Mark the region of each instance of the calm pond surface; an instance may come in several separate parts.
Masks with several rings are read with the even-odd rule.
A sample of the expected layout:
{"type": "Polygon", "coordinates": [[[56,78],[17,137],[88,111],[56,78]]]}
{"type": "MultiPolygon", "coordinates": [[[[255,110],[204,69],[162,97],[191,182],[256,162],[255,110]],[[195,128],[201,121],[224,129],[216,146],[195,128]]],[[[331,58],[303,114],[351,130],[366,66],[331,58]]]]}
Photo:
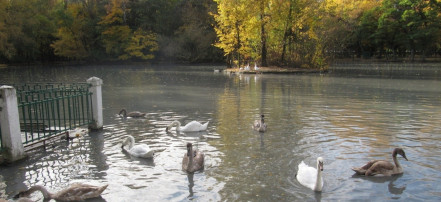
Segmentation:
{"type": "MultiPolygon", "coordinates": [[[[403,78],[396,74],[340,74],[335,70],[328,74],[292,75],[229,75],[213,72],[214,67],[87,66],[77,67],[72,66],[52,68],[0,68],[0,83],[47,82],[85,82],[89,77],[96,76],[103,79],[104,130],[93,132],[81,139],[80,145],[75,147],[59,140],[45,150],[36,150],[26,161],[12,165],[0,167],[0,198],[10,198],[19,191],[33,185],[43,185],[52,191],[60,190],[74,182],[85,182],[96,185],[110,184],[101,197],[90,201],[274,201],[441,201],[441,150],[439,145],[441,138],[441,88],[440,67],[434,68],[428,77],[403,73],[403,78]],[[409,161],[398,157],[405,174],[391,177],[355,177],[351,167],[361,165],[372,159],[391,159],[391,153],[394,147],[403,147],[409,161]],[[300,184],[296,179],[297,166],[302,161],[309,165],[314,165],[318,156],[324,157],[324,190],[320,193],[316,193],[300,184]],[[205,170],[189,176],[180,169],[186,142],[190,142],[205,153],[205,170]],[[121,151],[121,142],[125,135],[132,135],[139,142],[160,150],[151,161],[134,158],[121,151]],[[165,127],[175,119],[185,123],[195,120],[202,122],[210,121],[208,132],[188,133],[165,132],[165,127]],[[132,111],[148,112],[146,119],[123,119],[116,114],[123,108],[132,111]],[[264,134],[252,130],[250,125],[263,113],[269,129],[264,134]]],[[[37,193],[30,195],[33,200],[42,201],[42,194],[37,193]]]]}

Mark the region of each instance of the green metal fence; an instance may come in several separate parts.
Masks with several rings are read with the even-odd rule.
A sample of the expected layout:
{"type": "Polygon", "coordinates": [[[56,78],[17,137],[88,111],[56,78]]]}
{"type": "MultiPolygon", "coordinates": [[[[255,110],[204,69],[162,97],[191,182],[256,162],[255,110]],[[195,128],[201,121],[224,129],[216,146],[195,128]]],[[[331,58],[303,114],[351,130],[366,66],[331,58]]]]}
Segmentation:
{"type": "Polygon", "coordinates": [[[0,129],[0,153],[4,152],[3,151],[3,143],[2,139],[1,126],[0,129]]]}
{"type": "Polygon", "coordinates": [[[51,136],[72,129],[83,126],[88,125],[92,122],[92,115],[91,94],[88,89],[91,85],[84,83],[71,84],[53,83],[45,84],[37,83],[32,84],[25,84],[18,86],[14,86],[16,89],[20,120],[20,126],[22,133],[22,140],[25,145],[33,143],[51,136]]]}

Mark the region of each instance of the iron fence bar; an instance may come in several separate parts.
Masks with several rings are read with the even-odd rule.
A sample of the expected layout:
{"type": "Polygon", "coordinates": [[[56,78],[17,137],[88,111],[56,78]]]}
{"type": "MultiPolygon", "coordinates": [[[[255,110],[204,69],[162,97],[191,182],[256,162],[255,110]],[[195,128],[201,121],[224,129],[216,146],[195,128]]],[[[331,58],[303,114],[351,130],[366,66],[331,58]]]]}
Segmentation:
{"type": "Polygon", "coordinates": [[[34,142],[63,131],[66,131],[75,127],[86,125],[91,123],[91,119],[93,111],[91,108],[91,94],[88,89],[92,85],[83,83],[85,84],[75,84],[71,85],[61,84],[25,84],[18,87],[17,96],[21,117],[21,121],[23,125],[24,141],[25,144],[34,142]]]}

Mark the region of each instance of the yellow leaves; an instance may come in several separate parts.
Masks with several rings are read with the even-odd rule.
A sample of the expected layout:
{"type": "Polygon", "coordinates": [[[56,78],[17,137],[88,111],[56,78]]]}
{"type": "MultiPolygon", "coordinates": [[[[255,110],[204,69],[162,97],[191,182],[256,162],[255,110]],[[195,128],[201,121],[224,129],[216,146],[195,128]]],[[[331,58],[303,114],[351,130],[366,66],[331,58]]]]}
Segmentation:
{"type": "Polygon", "coordinates": [[[123,50],[130,38],[131,32],[130,28],[126,25],[121,25],[123,26],[111,26],[105,29],[102,34],[103,38],[103,42],[107,51],[105,52],[117,56],[123,53],[123,50]]]}
{"type": "Polygon", "coordinates": [[[112,0],[111,5],[107,6],[107,11],[108,9],[107,15],[104,16],[99,24],[109,25],[114,24],[122,24],[123,22],[123,16],[125,11],[122,8],[122,4],[121,0],[112,0]]]}
{"type": "Polygon", "coordinates": [[[61,56],[69,58],[82,59],[86,58],[90,55],[81,39],[82,37],[86,37],[87,33],[83,26],[86,17],[82,14],[82,8],[81,4],[77,3],[72,3],[68,5],[66,14],[68,15],[66,19],[59,23],[64,25],[59,28],[56,34],[57,40],[50,45],[54,50],[55,55],[61,56]]]}
{"type": "Polygon", "coordinates": [[[65,27],[62,27],[58,29],[57,35],[60,39],[51,44],[51,47],[54,48],[54,53],[57,55],[66,57],[70,58],[81,59],[85,58],[89,56],[89,54],[86,50],[83,44],[78,41],[75,37],[73,33],[69,29],[65,27]]]}
{"type": "Polygon", "coordinates": [[[261,31],[261,23],[268,21],[270,18],[262,13],[263,9],[259,6],[268,6],[268,0],[249,1],[243,0],[215,0],[218,4],[217,14],[212,14],[216,22],[215,31],[218,37],[218,42],[213,45],[224,50],[225,55],[233,53],[239,57],[249,58],[251,57],[256,58],[258,54],[257,55],[261,41],[260,33],[261,31]]]}
{"type": "Polygon", "coordinates": [[[124,23],[124,12],[128,12],[130,10],[125,10],[124,2],[121,0],[113,0],[107,8],[108,11],[106,16],[102,17],[102,20],[98,23],[105,26],[102,36],[103,42],[106,49],[106,53],[110,54],[121,60],[125,60],[133,58],[145,59],[145,60],[154,58],[153,53],[158,50],[158,45],[155,34],[146,32],[141,29],[134,31],[131,30],[129,26],[124,23]]]}
{"type": "Polygon", "coordinates": [[[326,11],[332,14],[341,18],[350,20],[353,19],[359,18],[362,14],[365,11],[378,6],[380,5],[382,1],[374,0],[356,0],[358,1],[350,0],[326,0],[326,11]]]}
{"type": "Polygon", "coordinates": [[[153,59],[154,57],[153,53],[158,50],[158,46],[157,39],[156,35],[152,33],[146,32],[140,29],[138,29],[138,30],[134,32],[133,36],[132,36],[128,45],[124,50],[125,52],[126,53],[120,56],[119,55],[119,59],[126,60],[132,58],[132,57],[137,58],[148,60],[149,59],[153,59]]]}

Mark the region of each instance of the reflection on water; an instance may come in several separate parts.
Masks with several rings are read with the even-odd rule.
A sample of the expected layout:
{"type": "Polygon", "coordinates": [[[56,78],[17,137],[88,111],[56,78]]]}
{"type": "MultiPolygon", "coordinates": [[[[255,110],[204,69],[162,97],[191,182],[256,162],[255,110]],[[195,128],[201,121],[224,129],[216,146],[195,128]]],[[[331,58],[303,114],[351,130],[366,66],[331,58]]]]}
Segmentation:
{"type": "MultiPolygon", "coordinates": [[[[45,149],[35,150],[28,160],[13,165],[0,167],[0,197],[9,198],[18,191],[37,184],[46,186],[49,190],[57,191],[74,182],[85,182],[96,185],[109,184],[101,199],[108,201],[181,201],[186,200],[209,201],[329,201],[366,200],[383,201],[392,199],[407,200],[441,200],[440,174],[441,158],[438,143],[441,138],[441,81],[434,79],[369,77],[348,77],[331,75],[234,75],[214,74],[211,68],[191,67],[185,71],[169,67],[160,68],[136,66],[124,67],[75,67],[51,68],[42,73],[37,69],[1,69],[0,83],[20,83],[24,75],[29,82],[42,81],[48,76],[51,81],[84,81],[93,75],[103,79],[104,130],[90,133],[76,142],[56,141],[45,149]],[[363,164],[367,160],[380,158],[391,160],[391,150],[396,147],[404,148],[409,161],[400,161],[405,173],[399,176],[374,178],[354,176],[351,167],[363,164]],[[317,193],[299,184],[295,177],[299,163],[313,164],[318,155],[324,157],[324,191],[317,193]],[[205,171],[188,174],[181,170],[182,158],[186,151],[185,144],[191,141],[194,146],[205,153],[205,171]],[[138,143],[144,143],[157,150],[154,159],[134,158],[121,150],[121,143],[126,135],[132,135],[138,143]],[[165,131],[165,127],[176,119],[184,124],[194,120],[202,122],[210,121],[208,131],[193,133],[165,131]],[[252,124],[260,115],[264,114],[268,129],[264,134],[252,130],[252,124]],[[148,112],[146,118],[123,118],[117,115],[122,108],[132,111],[148,112]]],[[[33,194],[32,199],[41,200],[41,194],[33,194]]]]}
{"type": "Polygon", "coordinates": [[[397,179],[401,177],[404,174],[398,174],[398,175],[383,177],[385,176],[380,176],[368,177],[355,174],[351,177],[355,178],[359,178],[358,179],[370,181],[370,182],[375,183],[383,184],[387,183],[388,185],[388,191],[392,194],[396,195],[400,195],[405,191],[406,187],[406,185],[400,186],[402,187],[397,187],[394,183],[397,179]]]}

